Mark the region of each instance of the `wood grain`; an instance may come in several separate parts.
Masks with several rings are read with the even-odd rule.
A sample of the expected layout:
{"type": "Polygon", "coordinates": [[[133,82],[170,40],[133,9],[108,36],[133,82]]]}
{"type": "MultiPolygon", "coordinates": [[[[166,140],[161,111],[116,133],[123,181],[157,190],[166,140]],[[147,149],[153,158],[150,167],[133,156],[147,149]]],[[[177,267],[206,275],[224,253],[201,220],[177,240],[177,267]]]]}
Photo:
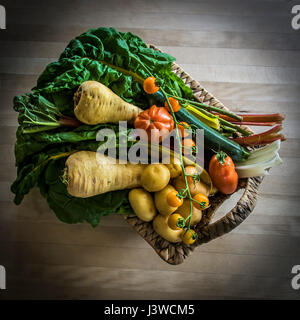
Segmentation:
{"type": "MultiPolygon", "coordinates": [[[[7,291],[0,291],[0,299],[30,299],[37,298],[52,299],[280,299],[300,299],[299,293],[290,287],[292,265],[300,263],[299,247],[300,243],[299,182],[298,168],[300,155],[300,108],[300,33],[292,30],[290,9],[293,3],[279,0],[265,1],[256,0],[249,2],[234,0],[165,1],[156,0],[146,3],[140,0],[85,1],[79,0],[51,1],[25,0],[1,1],[9,13],[8,28],[0,31],[0,151],[0,264],[7,268],[7,291]],[[93,228],[86,224],[66,225],[59,221],[35,188],[19,207],[14,205],[10,186],[16,175],[13,150],[18,115],[12,109],[13,96],[28,92],[35,85],[38,75],[50,61],[55,61],[70,40],[90,28],[100,26],[111,26],[138,34],[147,42],[154,44],[176,57],[180,65],[234,112],[282,112],[286,114],[284,131],[288,139],[282,146],[281,155],[284,161],[283,165],[273,168],[262,184],[257,206],[247,220],[231,233],[200,247],[180,266],[171,266],[163,262],[141,237],[118,215],[104,216],[99,227],[93,228]]],[[[232,208],[239,195],[237,194],[220,207],[214,218],[219,218],[232,208]]]]}

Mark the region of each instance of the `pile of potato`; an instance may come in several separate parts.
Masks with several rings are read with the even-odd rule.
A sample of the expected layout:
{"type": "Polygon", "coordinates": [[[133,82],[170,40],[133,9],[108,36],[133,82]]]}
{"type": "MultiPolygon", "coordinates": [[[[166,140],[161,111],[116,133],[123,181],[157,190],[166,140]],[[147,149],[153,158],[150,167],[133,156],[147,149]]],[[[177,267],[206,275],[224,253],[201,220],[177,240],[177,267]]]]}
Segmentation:
{"type": "MultiPolygon", "coordinates": [[[[183,200],[183,204],[178,207],[174,207],[169,204],[167,200],[168,194],[172,191],[185,189],[186,187],[180,164],[174,161],[176,163],[168,164],[150,164],[146,166],[141,175],[141,183],[142,188],[136,188],[131,190],[129,194],[129,201],[136,215],[142,220],[148,222],[153,221],[154,230],[162,237],[170,242],[176,243],[182,241],[182,235],[184,231],[182,229],[176,230],[170,228],[169,221],[173,214],[180,214],[183,218],[187,218],[190,213],[190,205],[188,197],[183,200]]],[[[208,196],[210,192],[210,187],[199,181],[194,181],[190,179],[188,180],[190,192],[192,196],[201,193],[208,196]]],[[[202,218],[202,211],[193,205],[192,212],[191,226],[199,223],[202,218]]],[[[197,169],[192,166],[186,166],[185,170],[187,174],[197,174],[197,169]]]]}

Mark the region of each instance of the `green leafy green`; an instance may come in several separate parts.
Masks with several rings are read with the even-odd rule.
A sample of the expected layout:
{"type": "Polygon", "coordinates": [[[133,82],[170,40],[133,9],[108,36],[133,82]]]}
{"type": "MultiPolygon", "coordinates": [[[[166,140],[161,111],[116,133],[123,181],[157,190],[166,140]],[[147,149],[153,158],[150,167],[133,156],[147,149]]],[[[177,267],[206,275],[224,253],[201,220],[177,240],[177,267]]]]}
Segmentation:
{"type": "MultiPolygon", "coordinates": [[[[118,212],[119,208],[128,208],[128,190],[122,190],[108,193],[84,199],[74,197],[68,194],[65,183],[64,185],[59,178],[64,167],[64,159],[59,159],[61,160],[52,161],[47,168],[44,175],[45,179],[42,183],[44,184],[43,188],[45,196],[51,209],[55,212],[58,218],[62,221],[68,223],[89,222],[93,227],[97,226],[100,221],[101,217],[107,215],[118,212]]],[[[127,213],[132,213],[132,211],[128,211],[127,213]]]]}
{"type": "MultiPolygon", "coordinates": [[[[60,220],[68,223],[89,222],[93,227],[99,223],[101,216],[113,213],[125,214],[131,212],[126,190],[110,192],[105,194],[85,199],[76,198],[69,195],[66,190],[66,186],[62,183],[61,178],[66,158],[73,152],[84,150],[96,151],[104,142],[96,141],[98,130],[105,127],[113,130],[116,134],[119,143],[121,136],[128,138],[129,129],[124,132],[118,133],[118,126],[110,124],[93,126],[81,125],[76,128],[65,127],[61,126],[61,117],[70,117],[74,119],[73,97],[75,92],[82,82],[89,80],[94,80],[102,83],[127,102],[132,103],[146,109],[149,105],[148,98],[142,87],[143,80],[149,76],[147,69],[158,79],[162,79],[164,83],[164,89],[169,93],[181,97],[192,98],[192,91],[170,70],[175,58],[167,54],[148,48],[142,39],[131,33],[123,33],[111,28],[92,29],[70,41],[67,47],[56,62],[49,64],[38,78],[36,85],[29,94],[18,96],[14,99],[14,108],[19,114],[19,125],[15,150],[17,177],[11,188],[15,196],[14,202],[18,205],[34,185],[39,187],[42,195],[46,198],[50,206],[60,220]]],[[[134,142],[128,140],[129,146],[134,142]]]]}

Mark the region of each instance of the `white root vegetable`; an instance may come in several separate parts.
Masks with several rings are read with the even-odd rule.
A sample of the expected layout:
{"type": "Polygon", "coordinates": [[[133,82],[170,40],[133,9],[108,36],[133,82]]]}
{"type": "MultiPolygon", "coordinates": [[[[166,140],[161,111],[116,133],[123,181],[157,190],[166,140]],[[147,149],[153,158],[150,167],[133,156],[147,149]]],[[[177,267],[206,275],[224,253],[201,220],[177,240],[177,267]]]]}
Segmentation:
{"type": "Polygon", "coordinates": [[[66,163],[67,190],[69,194],[76,197],[85,198],[105,193],[111,191],[136,188],[140,186],[141,175],[145,165],[141,164],[120,164],[114,159],[108,157],[96,152],[88,151],[79,151],[69,156],[66,163]]]}
{"type": "Polygon", "coordinates": [[[143,110],[123,100],[106,86],[96,81],[86,81],[81,84],[74,96],[74,112],[77,119],[85,124],[94,125],[104,123],[117,123],[120,121],[127,121],[132,123],[140,112],[144,111],[143,110]]]}

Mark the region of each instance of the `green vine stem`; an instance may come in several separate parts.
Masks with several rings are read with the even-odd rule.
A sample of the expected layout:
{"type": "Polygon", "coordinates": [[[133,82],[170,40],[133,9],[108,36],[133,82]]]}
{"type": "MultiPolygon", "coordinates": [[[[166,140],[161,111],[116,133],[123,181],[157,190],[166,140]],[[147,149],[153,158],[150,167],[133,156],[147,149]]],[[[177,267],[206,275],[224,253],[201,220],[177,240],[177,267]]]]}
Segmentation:
{"type": "Polygon", "coordinates": [[[186,187],[186,191],[188,194],[190,207],[190,211],[189,215],[185,220],[184,218],[185,222],[189,219],[187,231],[188,230],[189,230],[191,225],[192,211],[192,199],[193,199],[190,192],[187,179],[187,175],[186,174],[182,156],[182,143],[179,134],[178,126],[178,122],[177,120],[174,112],[168,98],[169,98],[166,92],[160,86],[160,90],[164,96],[170,109],[172,116],[174,120],[175,126],[176,138],[178,142],[179,146],[179,152],[180,160],[182,171],[184,178],[186,187]]]}
{"type": "MultiPolygon", "coordinates": [[[[168,105],[172,115],[174,122],[175,126],[176,138],[178,142],[179,146],[179,152],[180,162],[185,183],[186,187],[186,191],[188,194],[190,206],[190,211],[189,215],[185,220],[184,218],[185,223],[188,219],[189,221],[188,226],[186,232],[185,230],[185,234],[188,230],[190,230],[192,214],[192,209],[193,203],[191,202],[195,199],[193,199],[190,192],[184,165],[182,154],[182,145],[181,140],[179,135],[178,122],[176,118],[175,114],[169,101],[169,97],[172,95],[168,95],[162,87],[164,81],[160,80],[159,83],[160,87],[160,91],[161,91],[168,105]]],[[[136,59],[135,60],[148,72],[149,76],[153,76],[150,70],[141,62],[136,59]]]]}

